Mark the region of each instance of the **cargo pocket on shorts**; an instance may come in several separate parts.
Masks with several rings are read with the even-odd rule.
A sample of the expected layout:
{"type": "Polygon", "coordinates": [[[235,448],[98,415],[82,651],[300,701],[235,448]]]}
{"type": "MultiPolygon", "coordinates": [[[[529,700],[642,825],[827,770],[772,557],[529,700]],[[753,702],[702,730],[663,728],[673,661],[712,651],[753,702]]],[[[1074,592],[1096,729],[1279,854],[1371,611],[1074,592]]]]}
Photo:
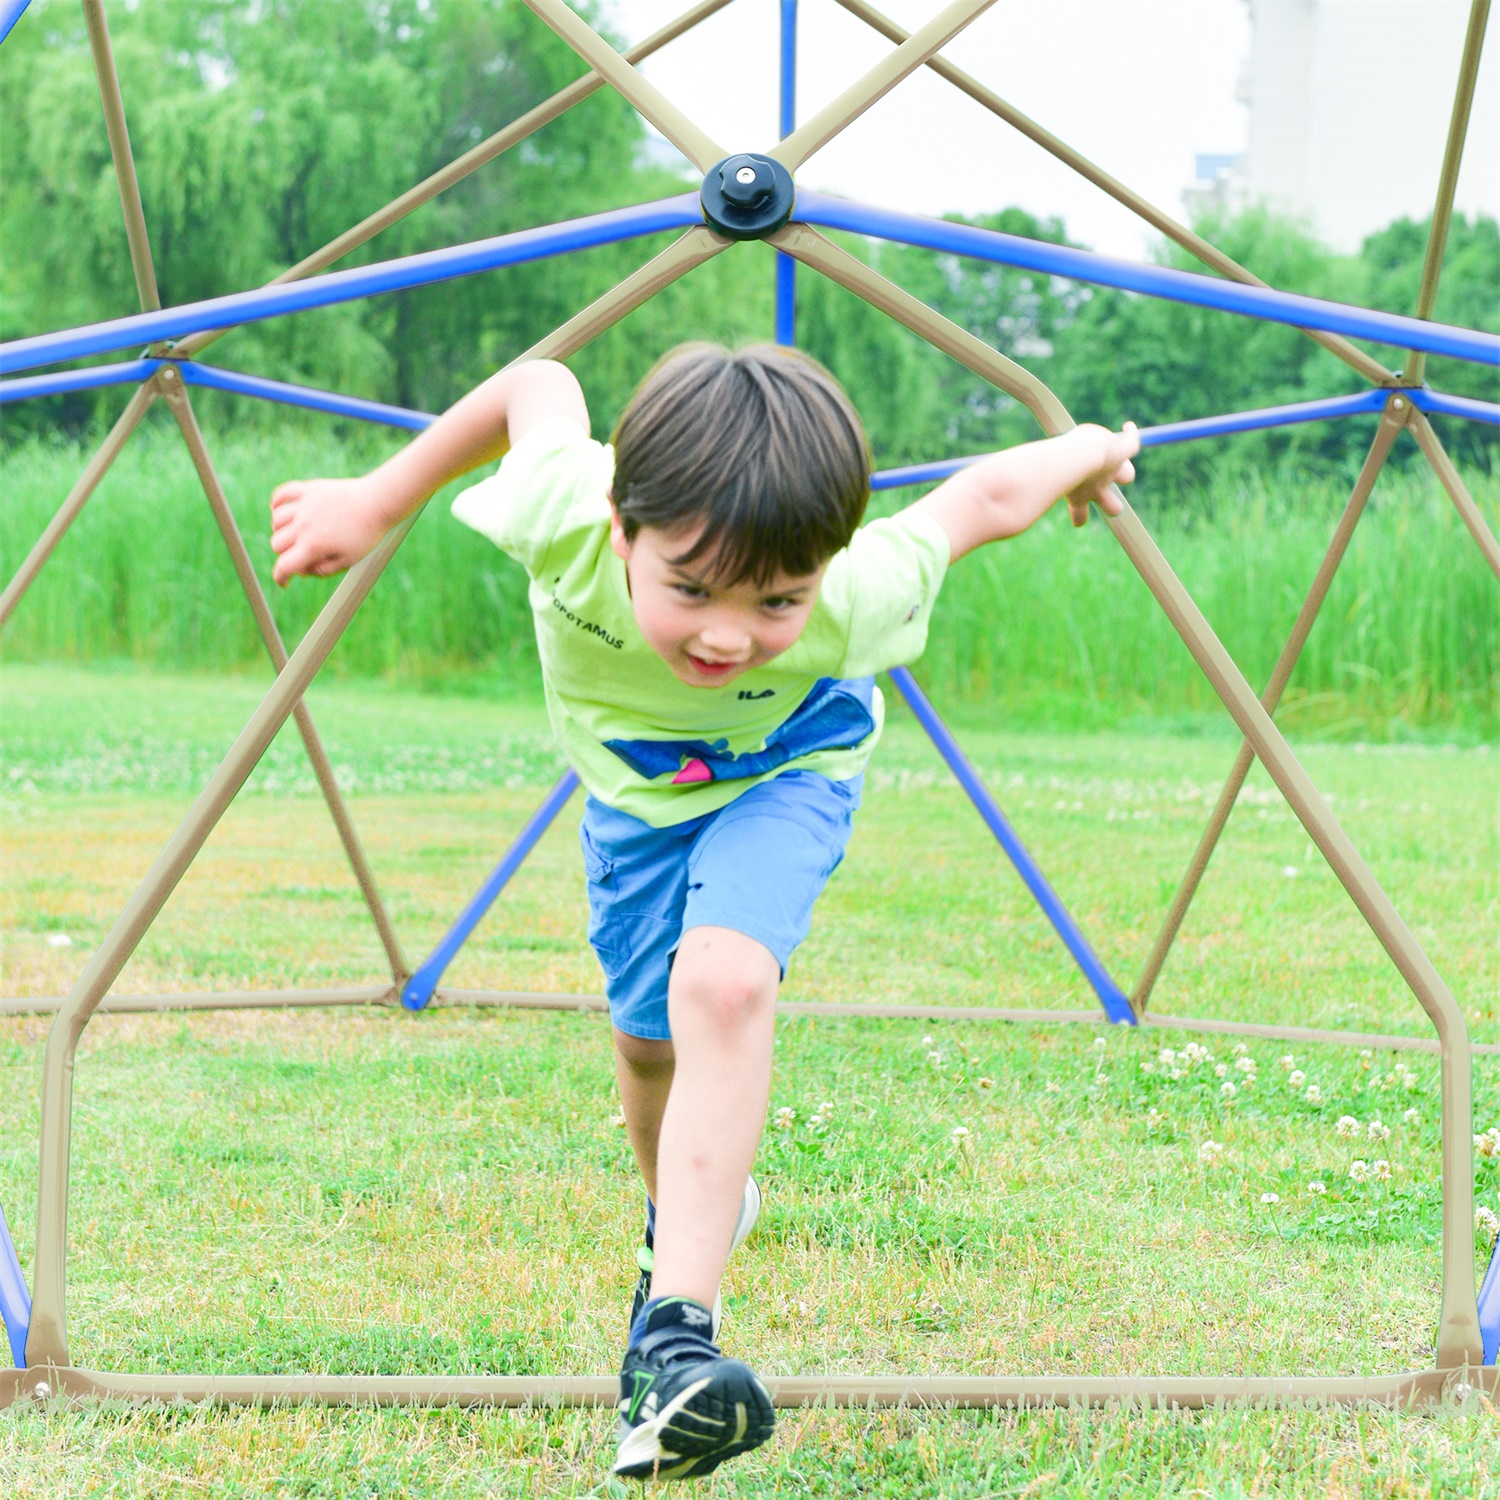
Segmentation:
{"type": "Polygon", "coordinates": [[[628,928],[615,908],[617,893],[613,861],[599,848],[590,835],[586,825],[580,825],[580,839],[587,877],[590,912],[588,937],[608,981],[612,983],[620,976],[629,961],[630,949],[628,928]]]}

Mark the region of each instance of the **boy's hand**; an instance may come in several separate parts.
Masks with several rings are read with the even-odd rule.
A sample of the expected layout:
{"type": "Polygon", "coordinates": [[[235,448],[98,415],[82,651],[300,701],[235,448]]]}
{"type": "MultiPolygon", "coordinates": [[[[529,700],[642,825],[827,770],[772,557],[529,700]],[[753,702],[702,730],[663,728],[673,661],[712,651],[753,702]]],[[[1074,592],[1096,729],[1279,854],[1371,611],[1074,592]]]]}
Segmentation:
{"type": "Polygon", "coordinates": [[[369,477],[354,479],[321,479],[293,481],[280,485],[271,496],[272,547],[277,556],[273,572],[273,582],[283,587],[296,575],[324,577],[348,569],[373,548],[390,526],[369,477]]]}
{"type": "Polygon", "coordinates": [[[1114,433],[1105,428],[1088,424],[1088,432],[1101,434],[1105,442],[1104,456],[1098,468],[1066,494],[1070,517],[1075,528],[1087,524],[1089,504],[1096,500],[1107,515],[1118,515],[1124,507],[1111,491],[1111,486],[1131,483],[1136,476],[1132,460],[1140,447],[1136,424],[1126,421],[1120,433],[1114,433]]]}

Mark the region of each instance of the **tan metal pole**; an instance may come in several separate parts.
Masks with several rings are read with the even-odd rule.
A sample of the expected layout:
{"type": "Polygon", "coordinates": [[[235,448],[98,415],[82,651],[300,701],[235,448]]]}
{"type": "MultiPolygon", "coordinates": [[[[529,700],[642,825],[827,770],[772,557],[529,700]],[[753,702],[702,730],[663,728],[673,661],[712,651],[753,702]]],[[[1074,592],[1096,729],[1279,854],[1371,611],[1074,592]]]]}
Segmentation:
{"type": "Polygon", "coordinates": [[[561,0],[523,0],[527,6],[689,159],[703,173],[728,154],[561,0]]]}
{"type": "MultiPolygon", "coordinates": [[[[1412,408],[1408,398],[1396,393],[1389,397],[1372,445],[1288,638],[1278,658],[1261,701],[1267,713],[1273,716],[1386,459],[1412,408]]],[[[1248,740],[1243,742],[1206,827],[1155,940],[1130,1000],[1138,1015],[1144,1013],[1157,978],[1208,865],[1255,756],[1248,740]]]]}
{"type": "Polygon", "coordinates": [[[83,0],[83,9],[98,80],[113,164],[120,196],[130,254],[141,306],[144,311],[156,310],[161,306],[119,84],[102,0],[83,0]]]}
{"type": "Polygon", "coordinates": [[[0,630],[4,626],[28,589],[88,500],[156,397],[154,381],[147,381],[136,390],[128,404],[30,552],[0,596],[0,630]]]}
{"type": "MultiPolygon", "coordinates": [[[[1489,10],[1489,0],[1472,0],[1444,155],[1414,316],[1425,319],[1431,318],[1435,305],[1471,110],[1489,10]]],[[[1402,377],[1407,384],[1422,384],[1426,357],[1424,351],[1408,351],[1402,377]]]]}
{"type": "Polygon", "coordinates": [[[1435,474],[1480,548],[1492,571],[1500,580],[1500,543],[1489,527],[1424,413],[1414,410],[1410,424],[1411,430],[1435,474]]]}
{"type": "MultiPolygon", "coordinates": [[[[292,711],[417,518],[415,514],[396,528],[346,576],[282,669],[231,750],[199,796],[73,988],[48,1033],[42,1088],[35,1274],[27,1365],[66,1365],[66,1237],[73,1067],[77,1044],[92,1015],[230,803],[292,711]]],[[[704,228],[695,228],[520,358],[566,358],[674,280],[721,252],[727,245],[704,228]]]]}
{"type": "MultiPolygon", "coordinates": [[[[1218,249],[1103,170],[972,77],[940,56],[928,59],[927,66],[1059,160],[1126,207],[1205,264],[1231,280],[1264,288],[1267,284],[1218,249]]],[[[1358,347],[1337,335],[1315,330],[1300,330],[1376,385],[1390,382],[1392,373],[1358,347]]],[[[904,43],[909,33],[864,0],[838,0],[839,4],[893,42],[904,43]]]]}
{"type": "MultiPolygon", "coordinates": [[[[775,1406],[899,1408],[907,1411],[1123,1405],[1174,1411],[1234,1404],[1260,1406],[1327,1404],[1408,1411],[1459,1395],[1500,1395],[1500,1372],[1490,1367],[1459,1374],[1432,1369],[1377,1376],[1304,1377],[1183,1375],[884,1375],[835,1374],[767,1377],[765,1384],[775,1406]]],[[[618,1376],[385,1376],[142,1374],[35,1368],[0,1374],[0,1409],[24,1396],[133,1403],[285,1406],[535,1408],[614,1406],[619,1398],[618,1376]]]]}
{"type": "MultiPolygon", "coordinates": [[[[164,1012],[369,1007],[393,1008],[399,1003],[400,991],[388,984],[320,989],[188,992],[157,994],[107,994],[97,1006],[97,1015],[151,1014],[164,1012]]],[[[1108,1024],[1099,1010],[1015,1009],[984,1006],[945,1006],[779,1000],[777,1015],[826,1017],[848,1020],[912,1019],[925,1021],[1102,1026],[1108,1024]]],[[[1303,1045],[1337,1045],[1371,1050],[1439,1054],[1436,1038],[1147,1014],[1141,1024],[1171,1030],[1285,1041],[1303,1045]]],[[[604,1013],[608,1004],[602,995],[548,992],[453,989],[443,986],[435,991],[428,1008],[497,1008],[604,1013]]],[[[56,1014],[67,1001],[65,996],[32,996],[0,1000],[0,1015],[56,1014]]],[[[1470,1043],[1472,1056],[1500,1056],[1500,1044],[1470,1043]]]]}
{"type": "MultiPolygon", "coordinates": [[[[1443,1244],[1438,1364],[1445,1368],[1479,1364],[1481,1355],[1472,1252],[1473,1192],[1471,1122],[1471,1062],[1466,1025],[1456,1001],[1174,572],[1123,495],[1121,514],[1105,520],[1253,748],[1433,1022],[1441,1048],[1443,1244]]],[[[771,238],[772,243],[842,284],[1022,402],[1049,434],[1068,430],[1074,423],[1059,400],[1044,384],[804,225],[792,224],[771,238]]]]}
{"type": "MultiPolygon", "coordinates": [[[[592,70],[315,252],[274,278],[268,285],[284,284],[321,271],[529,136],[604,86],[604,78],[592,70]]],[[[731,0],[703,0],[623,54],[627,63],[638,63],[729,4],[731,0]]],[[[175,344],[174,354],[181,358],[191,357],[232,329],[203,330],[175,344]]]]}
{"type": "Polygon", "coordinates": [[[993,4],[995,0],[955,0],[867,73],[767,152],[792,171],[923,64],[938,50],[993,4]]]}
{"type": "MultiPolygon", "coordinates": [[[[169,364],[157,373],[164,397],[176,418],[265,648],[277,673],[286,666],[288,658],[280,633],[207,448],[178,371],[169,364]]],[[[395,986],[403,985],[412,972],[380,892],[379,887],[305,699],[298,701],[292,713],[318,784],[380,940],[395,986]]]]}

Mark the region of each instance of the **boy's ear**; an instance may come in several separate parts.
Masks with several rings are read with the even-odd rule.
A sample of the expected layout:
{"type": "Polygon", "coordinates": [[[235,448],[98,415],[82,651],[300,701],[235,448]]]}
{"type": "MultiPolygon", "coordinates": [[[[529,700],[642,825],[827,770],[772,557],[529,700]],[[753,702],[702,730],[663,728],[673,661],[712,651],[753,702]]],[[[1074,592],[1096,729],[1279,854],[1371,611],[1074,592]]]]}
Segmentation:
{"type": "Polygon", "coordinates": [[[622,519],[614,506],[612,493],[610,497],[611,517],[611,525],[610,538],[613,551],[623,561],[628,561],[633,547],[631,539],[627,538],[622,519]]]}

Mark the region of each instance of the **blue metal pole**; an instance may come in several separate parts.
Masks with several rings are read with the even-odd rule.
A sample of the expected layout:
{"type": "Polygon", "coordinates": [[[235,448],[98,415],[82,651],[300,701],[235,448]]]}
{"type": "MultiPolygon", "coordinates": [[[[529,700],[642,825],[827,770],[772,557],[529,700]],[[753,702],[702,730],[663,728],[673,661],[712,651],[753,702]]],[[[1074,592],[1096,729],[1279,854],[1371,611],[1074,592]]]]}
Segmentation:
{"type": "Polygon", "coordinates": [[[1479,1321],[1482,1339],[1482,1363],[1488,1367],[1500,1362],[1500,1238],[1497,1237],[1478,1296],[1479,1321]]]}
{"type": "Polygon", "coordinates": [[[241,394],[267,400],[415,431],[423,430],[437,419],[432,414],[246,374],[183,360],[177,366],[186,384],[241,394]]]}
{"type": "Polygon", "coordinates": [[[139,359],[110,365],[67,370],[9,381],[0,382],[0,404],[27,399],[141,381],[149,378],[160,366],[163,361],[154,359],[139,359]]]}
{"type": "Polygon", "coordinates": [[[1408,392],[1414,405],[1424,412],[1458,416],[1500,426],[1500,405],[1471,398],[1450,395],[1424,388],[1413,388],[1408,392]]]}
{"type": "Polygon", "coordinates": [[[0,43],[4,42],[29,4],[31,0],[0,0],[0,43]]]}
{"type": "MultiPolygon", "coordinates": [[[[1352,395],[1142,428],[1139,433],[1142,449],[1236,433],[1380,411],[1391,393],[1389,389],[1375,388],[1352,395]]],[[[871,489],[887,489],[942,480],[989,455],[982,454],[882,471],[871,476],[871,489]]],[[[1465,408],[1484,407],[1487,403],[1464,401],[1465,408]]],[[[1461,415],[1478,415],[1466,409],[1461,415]]],[[[1415,403],[1417,392],[1411,391],[1415,403]]]]}
{"type": "Polygon", "coordinates": [[[426,1008],[444,972],[469,936],[579,785],[577,774],[569,769],[555,786],[452,926],[402,989],[402,1004],[411,1011],[426,1008]]]}
{"type": "Polygon", "coordinates": [[[1140,441],[1142,449],[1247,431],[1280,427],[1383,410],[1391,391],[1383,388],[1372,388],[1355,394],[1160,425],[1141,429],[1140,441]]]}
{"type": "Polygon", "coordinates": [[[25,1368],[25,1348],[29,1326],[31,1300],[3,1212],[0,1208],[0,1315],[8,1340],[14,1368],[25,1368]]]}
{"type": "Polygon", "coordinates": [[[1305,328],[1317,329],[1492,365],[1500,365],[1500,336],[1166,268],[1121,261],[1088,252],[959,224],[849,202],[819,193],[798,190],[795,220],[1145,294],[1305,328]]]}
{"type": "MultiPolygon", "coordinates": [[[[780,0],[780,136],[783,140],[794,131],[796,118],[797,0],[780,0]]],[[[796,260],[791,256],[779,250],[776,254],[776,343],[785,346],[794,346],[796,341],[796,260]]]]}
{"type": "Polygon", "coordinates": [[[1127,997],[1109,974],[953,736],[907,669],[899,666],[890,671],[891,678],[986,823],[1096,993],[1111,1023],[1134,1025],[1138,1022],[1127,997]]]}
{"type": "Polygon", "coordinates": [[[275,316],[414,287],[702,223],[699,195],[694,191],[673,198],[339,272],[0,344],[0,374],[207,330],[230,327],[275,316]]]}

